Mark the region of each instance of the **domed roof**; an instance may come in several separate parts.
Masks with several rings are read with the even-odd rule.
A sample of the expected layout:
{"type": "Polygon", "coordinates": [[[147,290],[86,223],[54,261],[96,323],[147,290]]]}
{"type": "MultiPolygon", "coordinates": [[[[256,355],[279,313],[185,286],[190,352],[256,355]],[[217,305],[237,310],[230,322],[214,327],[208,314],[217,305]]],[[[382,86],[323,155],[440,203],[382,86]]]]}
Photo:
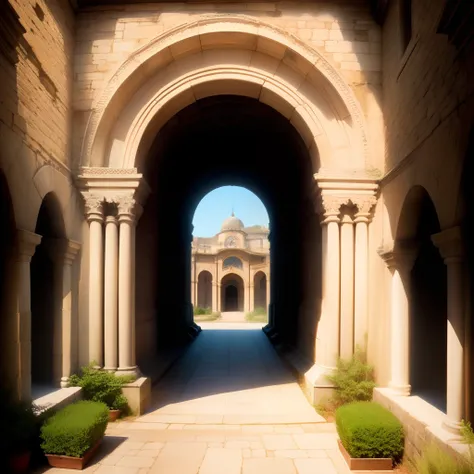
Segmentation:
{"type": "Polygon", "coordinates": [[[232,213],[231,217],[225,219],[221,227],[221,231],[239,230],[243,230],[244,226],[243,222],[232,213]]]}

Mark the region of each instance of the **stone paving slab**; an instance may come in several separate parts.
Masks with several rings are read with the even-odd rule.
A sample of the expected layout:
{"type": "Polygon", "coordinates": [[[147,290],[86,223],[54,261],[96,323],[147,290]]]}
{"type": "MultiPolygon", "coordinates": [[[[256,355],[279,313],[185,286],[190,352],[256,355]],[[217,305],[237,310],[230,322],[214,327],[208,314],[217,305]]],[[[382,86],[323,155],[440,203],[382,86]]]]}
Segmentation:
{"type": "MultiPolygon", "coordinates": [[[[91,464],[82,472],[104,474],[320,474],[346,474],[350,472],[337,448],[337,435],[334,424],[325,422],[308,403],[292,375],[284,366],[261,331],[249,330],[231,331],[217,329],[204,331],[183,357],[155,387],[153,408],[144,416],[109,424],[104,441],[91,464]],[[246,379],[245,372],[248,367],[253,367],[246,379]]],[[[47,474],[67,474],[72,471],[49,469],[47,474]]]]}

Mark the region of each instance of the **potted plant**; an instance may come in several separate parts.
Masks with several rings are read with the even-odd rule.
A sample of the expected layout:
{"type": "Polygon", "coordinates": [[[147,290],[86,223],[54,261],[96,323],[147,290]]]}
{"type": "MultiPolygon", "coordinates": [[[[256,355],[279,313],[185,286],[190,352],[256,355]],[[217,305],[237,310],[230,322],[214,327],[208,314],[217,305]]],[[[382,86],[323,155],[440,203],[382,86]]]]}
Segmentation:
{"type": "Polygon", "coordinates": [[[28,402],[19,400],[12,394],[6,391],[2,391],[0,395],[0,401],[2,408],[2,415],[0,418],[0,437],[2,440],[2,449],[6,450],[3,459],[6,458],[11,472],[18,474],[26,473],[29,467],[32,448],[35,438],[37,427],[37,422],[33,405],[28,402]]]}
{"type": "Polygon", "coordinates": [[[400,422],[391,412],[375,402],[354,402],[339,407],[336,412],[336,425],[340,440],[338,441],[341,452],[351,470],[391,470],[394,464],[401,460],[404,447],[404,437],[403,428],[400,422]]]}
{"type": "Polygon", "coordinates": [[[41,428],[41,446],[48,460],[49,464],[53,467],[73,469],[83,469],[98,448],[104,436],[108,421],[109,411],[104,403],[83,400],[72,404],[60,410],[46,421],[41,428]]]}
{"type": "Polygon", "coordinates": [[[104,403],[109,409],[109,421],[114,421],[128,408],[127,400],[122,393],[122,387],[127,383],[133,381],[133,377],[129,376],[119,376],[105,370],[94,367],[94,363],[89,364],[91,365],[82,368],[80,374],[75,374],[70,377],[69,386],[77,386],[83,388],[83,399],[104,403]]]}

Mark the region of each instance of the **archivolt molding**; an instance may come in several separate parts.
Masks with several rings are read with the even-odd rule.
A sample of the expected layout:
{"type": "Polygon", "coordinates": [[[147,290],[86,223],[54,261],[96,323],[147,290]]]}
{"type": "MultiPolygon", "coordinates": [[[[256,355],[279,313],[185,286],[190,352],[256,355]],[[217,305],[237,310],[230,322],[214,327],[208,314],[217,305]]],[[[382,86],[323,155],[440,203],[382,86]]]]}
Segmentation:
{"type": "MultiPolygon", "coordinates": [[[[113,154],[120,156],[121,162],[113,162],[114,166],[122,166],[126,168],[136,166],[141,160],[139,146],[145,154],[147,139],[143,140],[147,127],[163,107],[184,92],[192,94],[194,99],[199,87],[205,83],[220,81],[238,81],[251,83],[262,90],[280,93],[281,100],[287,103],[289,107],[294,107],[294,112],[289,119],[292,124],[294,121],[303,122],[307,128],[307,133],[303,133],[300,127],[299,131],[311,153],[324,152],[329,158],[332,148],[330,141],[318,116],[307,106],[304,98],[291,89],[284,83],[266,75],[262,71],[252,70],[232,66],[230,67],[214,67],[203,69],[181,76],[161,90],[143,108],[135,117],[125,140],[125,149],[123,154],[113,154]],[[317,136],[318,150],[312,148],[312,144],[317,136]],[[145,140],[145,146],[141,147],[145,140]]],[[[161,117],[166,121],[172,117],[161,117]]],[[[153,133],[151,138],[156,135],[153,133]]]]}
{"type": "MultiPolygon", "coordinates": [[[[88,165],[92,163],[93,148],[101,121],[114,96],[125,83],[141,66],[145,66],[148,61],[159,53],[167,53],[169,57],[161,66],[168,64],[184,53],[180,51],[179,44],[186,40],[196,38],[202,43],[203,38],[214,33],[239,34],[250,38],[255,37],[255,44],[262,41],[283,47],[284,51],[281,60],[291,62],[304,60],[309,64],[306,75],[310,73],[311,69],[316,70],[332,85],[344,103],[351,117],[353,126],[356,130],[358,139],[361,143],[366,162],[368,157],[368,142],[365,130],[365,121],[363,113],[353,92],[338,72],[323,55],[292,34],[282,29],[255,19],[243,16],[233,16],[207,15],[190,24],[184,24],[169,30],[132,54],[119,68],[110,80],[93,107],[86,131],[81,154],[81,164],[88,165]]],[[[249,49],[257,49],[252,44],[249,49]]]]}

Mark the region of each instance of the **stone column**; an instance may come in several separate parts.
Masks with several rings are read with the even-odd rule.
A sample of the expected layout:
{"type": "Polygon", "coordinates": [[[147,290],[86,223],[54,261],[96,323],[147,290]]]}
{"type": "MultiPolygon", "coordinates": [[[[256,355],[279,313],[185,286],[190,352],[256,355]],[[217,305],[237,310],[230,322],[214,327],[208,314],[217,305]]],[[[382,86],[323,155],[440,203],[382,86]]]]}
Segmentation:
{"type": "Polygon", "coordinates": [[[119,352],[118,359],[119,363],[118,374],[137,375],[138,371],[135,362],[134,344],[133,340],[135,320],[133,307],[135,303],[133,288],[135,250],[133,246],[134,242],[135,224],[135,212],[136,200],[128,195],[118,199],[119,247],[118,288],[118,346],[119,352]]]}
{"type": "Polygon", "coordinates": [[[346,359],[353,355],[354,347],[354,228],[351,216],[346,213],[342,216],[341,223],[341,301],[340,306],[341,317],[340,340],[340,356],[346,359]]]}
{"type": "Polygon", "coordinates": [[[461,421],[464,417],[464,355],[465,335],[464,306],[463,248],[461,231],[460,227],[453,227],[432,236],[432,241],[438,248],[447,266],[447,360],[447,419],[444,424],[447,429],[455,433],[460,433],[461,421]]]}
{"type": "Polygon", "coordinates": [[[266,280],[266,300],[265,304],[266,304],[265,308],[268,314],[270,302],[270,276],[268,273],[266,280]]]}
{"type": "Polygon", "coordinates": [[[105,369],[109,371],[115,371],[118,367],[118,261],[119,257],[118,248],[118,228],[117,217],[114,215],[108,215],[105,220],[105,259],[104,282],[104,321],[105,335],[104,339],[105,359],[105,369]]]}
{"type": "Polygon", "coordinates": [[[15,325],[15,339],[13,342],[16,346],[14,363],[18,363],[17,376],[17,391],[22,400],[29,400],[31,397],[31,295],[30,264],[36,248],[41,242],[41,236],[25,230],[17,230],[17,252],[16,252],[18,264],[18,290],[17,311],[15,325]]]}
{"type": "Polygon", "coordinates": [[[244,305],[243,310],[245,311],[249,311],[250,303],[250,288],[249,284],[245,284],[245,280],[243,283],[244,289],[244,305]]]}
{"type": "Polygon", "coordinates": [[[66,243],[63,261],[62,296],[62,362],[61,379],[60,384],[62,388],[67,387],[70,375],[75,368],[73,365],[75,358],[73,351],[76,349],[73,339],[75,335],[73,331],[73,315],[72,296],[73,286],[72,265],[81,245],[77,242],[69,240],[66,243]]]}
{"type": "Polygon", "coordinates": [[[391,346],[391,379],[389,385],[395,394],[405,396],[410,395],[411,388],[410,384],[409,363],[409,296],[410,274],[417,255],[417,249],[410,244],[405,243],[399,245],[399,249],[388,251],[379,250],[379,254],[386,263],[392,274],[391,283],[390,328],[391,346]]]}
{"type": "Polygon", "coordinates": [[[217,312],[218,310],[218,288],[216,280],[215,282],[215,278],[213,275],[212,288],[212,310],[213,312],[217,312]]]}
{"type": "Polygon", "coordinates": [[[249,310],[252,311],[255,309],[255,288],[254,281],[251,281],[249,284],[250,289],[249,294],[250,299],[249,304],[249,310]]]}
{"type": "Polygon", "coordinates": [[[355,244],[354,299],[354,344],[365,350],[367,346],[368,318],[368,228],[371,208],[375,205],[375,197],[355,202],[358,208],[354,221],[355,225],[355,244]]]}
{"type": "Polygon", "coordinates": [[[340,199],[329,197],[324,197],[322,202],[324,210],[322,225],[323,249],[323,289],[322,312],[320,321],[318,325],[316,351],[316,360],[318,364],[327,367],[335,367],[339,353],[340,313],[340,249],[339,216],[341,203],[340,199]]]}
{"type": "Polygon", "coordinates": [[[103,218],[103,198],[89,193],[84,193],[86,212],[86,217],[89,224],[89,358],[91,362],[94,361],[99,367],[103,367],[103,338],[104,334],[103,323],[103,218]]]}

